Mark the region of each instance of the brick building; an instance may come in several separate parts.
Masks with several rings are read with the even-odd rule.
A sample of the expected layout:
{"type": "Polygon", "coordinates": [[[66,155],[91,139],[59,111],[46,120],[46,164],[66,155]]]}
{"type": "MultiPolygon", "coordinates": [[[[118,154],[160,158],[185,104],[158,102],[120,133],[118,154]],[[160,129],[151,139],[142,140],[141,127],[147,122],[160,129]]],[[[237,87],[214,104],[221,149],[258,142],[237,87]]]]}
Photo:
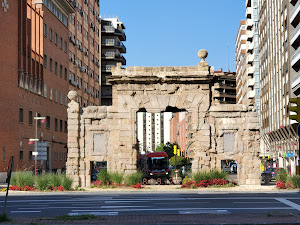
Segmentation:
{"type": "Polygon", "coordinates": [[[185,110],[184,112],[179,112],[174,115],[170,121],[170,143],[177,143],[180,149],[182,150],[186,150],[187,148],[188,127],[188,114],[185,110]]]}
{"type": "MultiPolygon", "coordinates": [[[[4,4],[0,11],[1,29],[0,39],[2,44],[0,48],[0,63],[1,67],[0,74],[2,80],[0,84],[0,128],[0,180],[3,181],[6,175],[5,171],[11,156],[15,156],[14,170],[33,170],[34,164],[34,145],[28,145],[29,139],[35,138],[35,134],[39,140],[43,140],[43,150],[39,146],[37,151],[45,151],[44,169],[64,169],[67,158],[67,113],[67,96],[69,89],[68,74],[69,70],[68,23],[68,15],[75,12],[73,6],[66,0],[21,0],[17,1],[9,1],[8,5],[4,4]],[[36,115],[40,117],[46,117],[48,123],[42,124],[40,120],[35,120],[36,115]]],[[[40,160],[37,165],[40,166],[40,160]]]]}

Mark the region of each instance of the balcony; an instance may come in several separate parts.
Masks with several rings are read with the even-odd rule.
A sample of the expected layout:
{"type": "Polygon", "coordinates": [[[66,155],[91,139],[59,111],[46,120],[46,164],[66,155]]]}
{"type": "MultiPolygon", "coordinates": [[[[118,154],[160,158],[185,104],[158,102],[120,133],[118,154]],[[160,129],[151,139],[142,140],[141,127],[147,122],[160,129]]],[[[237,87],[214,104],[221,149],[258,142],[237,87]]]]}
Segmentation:
{"type": "Polygon", "coordinates": [[[290,22],[295,28],[299,23],[300,17],[299,13],[300,15],[300,1],[298,0],[297,4],[294,6],[290,13],[291,17],[290,18],[290,22]]]}
{"type": "Polygon", "coordinates": [[[247,41],[252,41],[253,40],[254,32],[253,30],[248,30],[246,31],[247,37],[247,41]]]}
{"type": "Polygon", "coordinates": [[[254,48],[254,43],[252,42],[247,42],[246,49],[247,49],[247,53],[252,53],[254,48]]]}
{"type": "Polygon", "coordinates": [[[250,29],[253,27],[253,20],[251,19],[247,19],[246,21],[246,25],[247,29],[251,30],[250,29]]]}
{"type": "Polygon", "coordinates": [[[249,79],[248,78],[247,85],[249,87],[253,87],[255,83],[255,79],[253,78],[249,79]]]}
{"type": "MultiPolygon", "coordinates": [[[[254,72],[254,68],[255,67],[251,66],[247,68],[247,75],[249,76],[253,76],[254,72]]],[[[249,57],[249,56],[248,55],[248,57],[249,57]]]]}
{"type": "Polygon", "coordinates": [[[105,65],[107,66],[102,66],[101,68],[101,72],[111,72],[112,68],[112,65],[105,65]]]}
{"type": "Polygon", "coordinates": [[[251,19],[252,18],[253,10],[251,7],[247,7],[246,9],[246,13],[245,17],[249,19],[251,19]]]}
{"type": "Polygon", "coordinates": [[[294,49],[297,49],[300,45],[300,24],[298,24],[298,26],[296,28],[293,32],[291,36],[291,44],[294,49]]]}
{"type": "Polygon", "coordinates": [[[254,60],[254,55],[250,54],[252,55],[248,55],[247,58],[247,64],[252,64],[254,60]]]}
{"type": "Polygon", "coordinates": [[[107,33],[111,34],[115,33],[115,28],[112,26],[103,26],[101,30],[102,33],[107,33]]]}
{"type": "Polygon", "coordinates": [[[298,72],[300,67],[300,47],[298,47],[298,48],[294,53],[291,58],[292,59],[291,61],[291,65],[294,70],[298,72]]]}
{"type": "Polygon", "coordinates": [[[255,91],[253,90],[249,91],[247,94],[247,98],[249,99],[253,99],[255,96],[255,91]]]}

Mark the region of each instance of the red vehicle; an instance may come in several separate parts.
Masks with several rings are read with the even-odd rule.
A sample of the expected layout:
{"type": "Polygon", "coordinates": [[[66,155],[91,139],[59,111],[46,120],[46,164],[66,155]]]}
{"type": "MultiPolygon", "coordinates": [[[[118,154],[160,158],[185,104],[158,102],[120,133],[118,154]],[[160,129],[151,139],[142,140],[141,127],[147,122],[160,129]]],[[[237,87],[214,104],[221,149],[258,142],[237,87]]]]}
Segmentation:
{"type": "Polygon", "coordinates": [[[145,177],[145,178],[149,179],[154,178],[154,179],[161,178],[168,178],[170,174],[169,167],[169,162],[168,155],[164,152],[152,152],[154,153],[149,153],[137,156],[137,166],[143,173],[145,177]]]}

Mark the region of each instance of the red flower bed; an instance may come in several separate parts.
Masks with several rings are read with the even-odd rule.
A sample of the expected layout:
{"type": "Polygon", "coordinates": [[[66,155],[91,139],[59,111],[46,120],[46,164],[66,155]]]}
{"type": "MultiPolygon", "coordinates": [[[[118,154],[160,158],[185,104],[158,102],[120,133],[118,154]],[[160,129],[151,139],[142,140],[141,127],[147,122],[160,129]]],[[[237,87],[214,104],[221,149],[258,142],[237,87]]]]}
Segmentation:
{"type": "Polygon", "coordinates": [[[280,189],[285,189],[286,188],[285,183],[281,181],[277,181],[276,183],[276,187],[280,189]]]}
{"type": "Polygon", "coordinates": [[[102,182],[99,180],[95,180],[97,181],[93,181],[92,184],[92,185],[97,186],[102,186],[102,182]]]}
{"type": "Polygon", "coordinates": [[[35,191],[35,188],[32,186],[26,186],[22,187],[16,186],[12,186],[8,189],[10,190],[25,191],[35,191]]]}
{"type": "Polygon", "coordinates": [[[228,181],[223,178],[221,179],[216,179],[200,180],[197,184],[195,181],[191,180],[186,182],[185,184],[181,185],[181,188],[185,188],[198,187],[206,187],[216,185],[220,186],[228,184],[228,181]]]}
{"type": "Polygon", "coordinates": [[[142,182],[138,183],[136,185],[132,185],[132,188],[137,188],[138,189],[145,188],[143,187],[142,186],[142,182]]]}

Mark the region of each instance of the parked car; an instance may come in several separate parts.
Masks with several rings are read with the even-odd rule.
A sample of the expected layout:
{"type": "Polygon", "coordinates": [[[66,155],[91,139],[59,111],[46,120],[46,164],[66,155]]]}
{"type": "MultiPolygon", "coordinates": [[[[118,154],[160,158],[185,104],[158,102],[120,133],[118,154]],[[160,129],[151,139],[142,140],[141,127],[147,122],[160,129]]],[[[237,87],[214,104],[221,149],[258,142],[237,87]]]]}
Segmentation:
{"type": "Polygon", "coordinates": [[[267,168],[265,172],[264,170],[261,175],[261,181],[265,183],[263,184],[268,184],[273,181],[275,181],[276,176],[279,174],[286,174],[286,171],[282,168],[277,168],[269,167],[271,168],[267,168]]]}

